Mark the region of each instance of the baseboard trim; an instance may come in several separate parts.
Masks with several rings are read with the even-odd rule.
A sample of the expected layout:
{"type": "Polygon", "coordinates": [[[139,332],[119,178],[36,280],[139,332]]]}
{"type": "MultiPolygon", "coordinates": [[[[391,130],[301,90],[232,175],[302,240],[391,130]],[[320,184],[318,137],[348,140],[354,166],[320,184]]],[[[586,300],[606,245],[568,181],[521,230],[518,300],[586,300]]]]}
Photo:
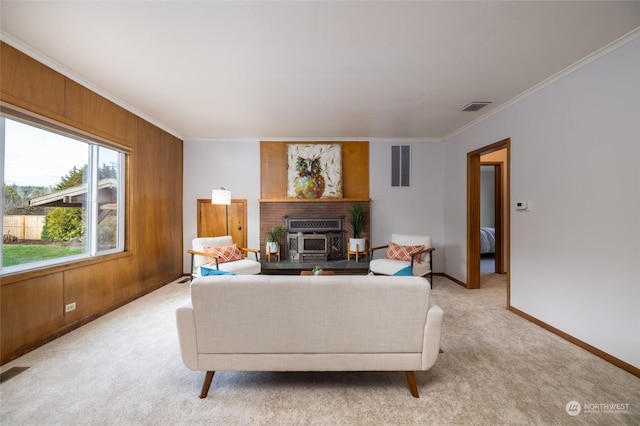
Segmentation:
{"type": "Polygon", "coordinates": [[[511,306],[508,306],[508,310],[521,317],[562,338],[573,344],[578,346],[597,356],[637,377],[640,377],[640,369],[619,359],[568,334],[542,321],[511,306]]]}
{"type": "MultiPolygon", "coordinates": [[[[560,337],[575,345],[580,347],[597,356],[637,377],[640,377],[640,369],[615,357],[572,336],[544,322],[509,305],[507,309],[517,315],[560,337]]],[[[465,283],[444,273],[434,273],[434,275],[442,276],[463,287],[468,288],[465,283]]]]}
{"type": "Polygon", "coordinates": [[[434,275],[439,275],[444,277],[461,286],[465,288],[468,288],[467,284],[453,277],[448,275],[445,273],[434,273],[434,275]]]}

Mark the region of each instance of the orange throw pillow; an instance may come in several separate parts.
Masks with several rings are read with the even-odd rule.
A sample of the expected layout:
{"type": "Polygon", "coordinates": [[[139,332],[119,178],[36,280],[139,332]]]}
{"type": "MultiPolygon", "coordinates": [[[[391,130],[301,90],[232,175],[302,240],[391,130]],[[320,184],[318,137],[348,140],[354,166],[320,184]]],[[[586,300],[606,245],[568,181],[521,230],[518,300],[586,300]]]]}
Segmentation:
{"type": "MultiPolygon", "coordinates": [[[[218,247],[204,247],[203,251],[208,254],[214,254],[218,256],[218,262],[221,263],[240,260],[242,259],[242,254],[241,250],[237,248],[236,244],[230,246],[218,247]]],[[[207,260],[210,265],[215,265],[215,258],[209,257],[208,256],[207,260]]]]}
{"type": "MultiPolygon", "coordinates": [[[[424,245],[406,246],[399,245],[389,241],[387,252],[385,258],[397,260],[407,261],[411,261],[411,254],[424,248],[424,245]]],[[[415,255],[413,260],[417,263],[420,263],[420,255],[415,255]]]]}

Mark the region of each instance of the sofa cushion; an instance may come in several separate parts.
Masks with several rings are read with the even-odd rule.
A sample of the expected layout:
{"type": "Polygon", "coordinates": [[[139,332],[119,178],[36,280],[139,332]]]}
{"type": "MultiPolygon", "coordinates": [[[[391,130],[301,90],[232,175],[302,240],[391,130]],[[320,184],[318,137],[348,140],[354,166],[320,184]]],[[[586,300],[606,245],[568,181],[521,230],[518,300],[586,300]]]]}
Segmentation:
{"type": "MultiPolygon", "coordinates": [[[[393,275],[400,270],[409,266],[410,266],[410,262],[391,259],[380,258],[371,260],[369,265],[369,269],[376,274],[389,275],[393,275]]],[[[424,261],[420,263],[414,263],[413,268],[413,276],[423,276],[427,274],[431,271],[430,263],[424,261]]]]}
{"type": "MultiPolygon", "coordinates": [[[[238,261],[221,263],[217,266],[220,271],[231,272],[237,275],[246,275],[261,274],[261,263],[256,261],[245,258],[238,261]]],[[[215,266],[203,265],[195,268],[194,277],[202,276],[201,271],[202,266],[208,267],[211,269],[216,270],[215,266]]]]}
{"type": "MultiPolygon", "coordinates": [[[[242,253],[237,247],[235,243],[233,245],[221,247],[204,247],[203,251],[206,253],[218,255],[218,262],[222,263],[240,260],[242,259],[242,253]]],[[[215,265],[216,263],[214,258],[208,258],[208,263],[211,265],[215,265]]]]}
{"type": "Polygon", "coordinates": [[[219,265],[219,269],[224,271],[236,273],[234,274],[238,275],[246,275],[261,274],[261,263],[256,261],[245,258],[238,261],[230,262],[223,263],[219,265]]]}
{"type": "MultiPolygon", "coordinates": [[[[419,245],[405,246],[396,244],[392,242],[389,242],[387,252],[385,258],[390,259],[406,261],[411,261],[411,254],[424,248],[424,245],[419,245]]],[[[417,254],[414,258],[414,262],[420,263],[420,256],[417,254]]]]}

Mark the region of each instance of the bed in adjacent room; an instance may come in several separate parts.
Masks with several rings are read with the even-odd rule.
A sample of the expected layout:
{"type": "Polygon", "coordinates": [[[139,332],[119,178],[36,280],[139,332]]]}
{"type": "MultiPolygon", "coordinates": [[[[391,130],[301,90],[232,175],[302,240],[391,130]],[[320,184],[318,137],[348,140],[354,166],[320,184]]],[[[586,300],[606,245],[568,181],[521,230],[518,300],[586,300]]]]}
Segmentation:
{"type": "Polygon", "coordinates": [[[495,253],[495,228],[487,227],[480,227],[480,241],[481,245],[480,252],[482,254],[495,253]]]}

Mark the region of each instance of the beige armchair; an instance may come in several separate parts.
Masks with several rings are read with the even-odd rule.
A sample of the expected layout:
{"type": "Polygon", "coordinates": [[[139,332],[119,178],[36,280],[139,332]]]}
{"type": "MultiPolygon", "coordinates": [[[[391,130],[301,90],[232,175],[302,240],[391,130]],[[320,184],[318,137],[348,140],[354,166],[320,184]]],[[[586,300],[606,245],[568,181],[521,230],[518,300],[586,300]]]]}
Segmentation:
{"type": "Polygon", "coordinates": [[[431,236],[393,234],[389,244],[381,246],[374,247],[369,250],[370,256],[369,271],[375,274],[388,275],[406,275],[423,276],[429,280],[431,287],[433,283],[432,272],[432,252],[436,250],[432,247],[431,236]],[[386,248],[386,253],[384,258],[374,258],[374,251],[386,248]]]}
{"type": "Polygon", "coordinates": [[[207,272],[216,271],[231,272],[240,275],[252,275],[261,273],[261,265],[258,258],[259,250],[248,248],[239,248],[233,249],[234,244],[231,236],[220,236],[218,237],[201,237],[193,239],[192,244],[192,249],[187,252],[191,254],[191,275],[192,279],[202,275],[201,271],[201,267],[209,268],[207,272]],[[249,259],[249,253],[253,253],[255,260],[249,259]],[[233,254],[229,257],[235,260],[227,260],[227,253],[233,254]]]}

